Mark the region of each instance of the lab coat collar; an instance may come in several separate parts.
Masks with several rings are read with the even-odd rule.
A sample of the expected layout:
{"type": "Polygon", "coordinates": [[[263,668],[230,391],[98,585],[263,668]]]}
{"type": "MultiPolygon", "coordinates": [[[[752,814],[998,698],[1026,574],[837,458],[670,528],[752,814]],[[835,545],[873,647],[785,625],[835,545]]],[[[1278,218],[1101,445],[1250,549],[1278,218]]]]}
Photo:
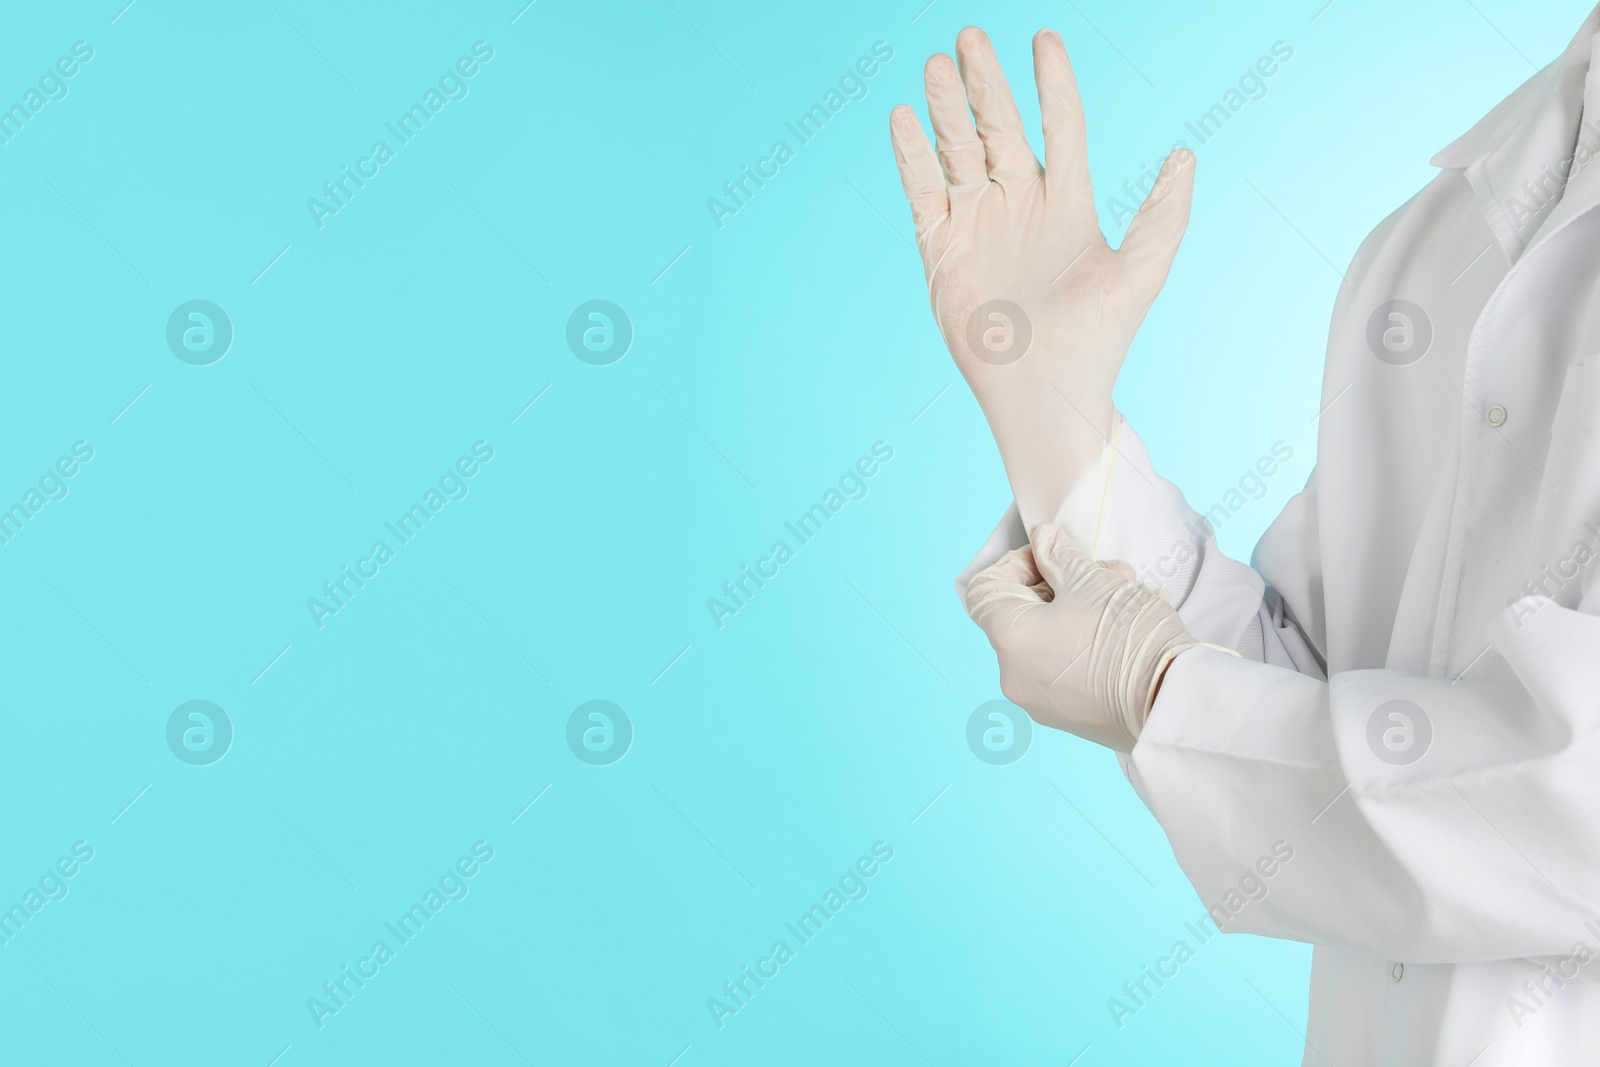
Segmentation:
{"type": "Polygon", "coordinates": [[[1438,168],[1460,168],[1475,193],[1478,205],[1509,261],[1517,261],[1538,237],[1552,234],[1565,223],[1600,202],[1600,169],[1593,161],[1580,169],[1579,177],[1563,190],[1576,153],[1600,152],[1600,115],[1583,115],[1584,84],[1590,66],[1591,42],[1600,26],[1600,8],[1595,7],[1561,56],[1529,79],[1461,137],[1437,153],[1431,161],[1438,168]]]}

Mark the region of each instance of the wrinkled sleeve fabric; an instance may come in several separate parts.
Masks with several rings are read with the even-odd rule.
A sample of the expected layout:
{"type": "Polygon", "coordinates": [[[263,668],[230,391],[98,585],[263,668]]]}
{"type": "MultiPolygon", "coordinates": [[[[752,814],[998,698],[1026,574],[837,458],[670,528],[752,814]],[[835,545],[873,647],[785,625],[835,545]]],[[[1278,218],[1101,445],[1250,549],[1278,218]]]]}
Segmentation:
{"type": "Polygon", "coordinates": [[[1600,617],[1535,597],[1511,605],[1497,621],[1493,647],[1510,670],[1503,682],[1453,682],[1380,669],[1338,673],[1329,682],[1198,648],[1176,659],[1131,758],[1131,781],[1165,830],[1184,871],[1209,906],[1237,892],[1243,877],[1281,841],[1294,850],[1260,898],[1239,909],[1225,904],[1229,929],[1344,947],[1382,958],[1447,963],[1565,955],[1584,934],[1600,900],[1600,783],[1597,775],[1600,674],[1600,617]],[[1383,730],[1405,726],[1426,755],[1403,766],[1382,757],[1383,730]]]}

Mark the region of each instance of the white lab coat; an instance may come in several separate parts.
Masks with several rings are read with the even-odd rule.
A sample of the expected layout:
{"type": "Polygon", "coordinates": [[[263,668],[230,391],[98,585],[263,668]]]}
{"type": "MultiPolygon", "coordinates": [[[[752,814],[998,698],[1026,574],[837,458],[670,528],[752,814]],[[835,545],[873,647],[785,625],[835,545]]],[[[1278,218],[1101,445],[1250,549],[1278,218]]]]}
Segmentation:
{"type": "MultiPolygon", "coordinates": [[[[1137,436],[1122,423],[1095,554],[1158,574],[1195,638],[1239,650],[1243,659],[1200,647],[1176,659],[1126,770],[1206,905],[1220,903],[1282,841],[1294,851],[1224,928],[1310,942],[1315,947],[1305,1064],[1482,1067],[1600,1063],[1600,961],[1600,894],[1600,505],[1600,159],[1585,166],[1561,192],[1545,173],[1560,173],[1579,143],[1600,149],[1600,69],[1584,95],[1600,7],[1566,52],[1432,160],[1442,173],[1373,232],[1357,252],[1337,299],[1328,345],[1315,473],[1259,542],[1253,568],[1222,556],[1176,488],[1155,473],[1137,436]],[[1373,311],[1394,298],[1420,305],[1432,326],[1431,346],[1415,362],[1379,359],[1368,339],[1373,311]],[[1381,758],[1368,730],[1377,708],[1396,699],[1422,709],[1433,734],[1422,757],[1404,765],[1381,758]]],[[[1025,538],[1013,508],[958,584],[1025,538]]]]}

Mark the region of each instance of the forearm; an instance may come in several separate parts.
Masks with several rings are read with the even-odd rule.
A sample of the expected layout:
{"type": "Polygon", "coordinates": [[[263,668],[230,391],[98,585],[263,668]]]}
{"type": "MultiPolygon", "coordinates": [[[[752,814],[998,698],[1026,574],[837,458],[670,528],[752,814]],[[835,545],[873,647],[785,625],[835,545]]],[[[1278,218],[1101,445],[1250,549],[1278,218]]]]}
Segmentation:
{"type": "Polygon", "coordinates": [[[1054,389],[1026,401],[1007,402],[998,413],[985,409],[1025,530],[1031,530],[1045,521],[1061,525],[1078,544],[1092,552],[1099,525],[1101,507],[1110,471],[1107,461],[1116,413],[1109,402],[1089,412],[1081,411],[1054,389]]]}

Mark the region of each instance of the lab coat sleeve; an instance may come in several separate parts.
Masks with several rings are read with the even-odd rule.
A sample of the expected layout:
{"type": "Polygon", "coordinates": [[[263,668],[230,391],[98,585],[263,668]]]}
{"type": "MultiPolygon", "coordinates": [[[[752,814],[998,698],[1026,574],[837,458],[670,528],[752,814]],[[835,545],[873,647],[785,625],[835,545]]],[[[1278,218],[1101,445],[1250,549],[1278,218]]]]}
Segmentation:
{"type": "MultiPolygon", "coordinates": [[[[1140,579],[1164,586],[1189,631],[1197,640],[1237,650],[1242,656],[1323,677],[1320,571],[1317,558],[1314,479],[1290,502],[1257,547],[1257,561],[1263,572],[1226,556],[1218,548],[1211,524],[1190,506],[1178,488],[1155,472],[1140,438],[1123,419],[1109,449],[1114,460],[1091,475],[1105,481],[1090,491],[1074,490],[1076,501],[1100,500],[1100,515],[1075,523],[1097,531],[1091,552],[1096,558],[1129,562],[1140,579]]],[[[963,597],[973,575],[1028,540],[1014,503],[955,584],[963,597]]]]}
{"type": "Polygon", "coordinates": [[[1182,868],[1222,928],[1348,948],[1387,960],[1449,963],[1566,956],[1579,939],[1594,945],[1600,910],[1600,700],[1600,619],[1590,596],[1575,610],[1538,596],[1514,602],[1495,622],[1492,661],[1473,673],[1499,680],[1452,682],[1379,669],[1336,674],[1328,681],[1198,647],[1173,662],[1131,759],[1131,782],[1165,829],[1182,868]]]}

